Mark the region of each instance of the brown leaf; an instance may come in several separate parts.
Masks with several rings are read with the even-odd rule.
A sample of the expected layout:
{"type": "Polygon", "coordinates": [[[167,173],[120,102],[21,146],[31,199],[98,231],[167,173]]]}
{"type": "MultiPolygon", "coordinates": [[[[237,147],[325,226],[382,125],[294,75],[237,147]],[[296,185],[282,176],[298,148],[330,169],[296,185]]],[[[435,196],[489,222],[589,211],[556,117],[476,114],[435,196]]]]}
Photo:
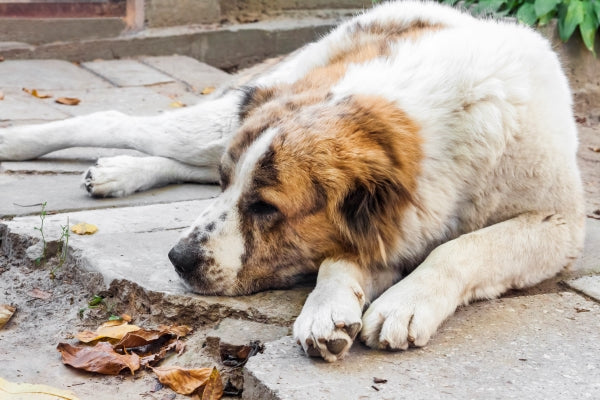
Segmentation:
{"type": "Polygon", "coordinates": [[[174,108],[178,108],[187,107],[185,106],[187,105],[180,101],[175,101],[170,104],[170,107],[174,108]]]}
{"type": "Polygon", "coordinates": [[[74,106],[79,104],[81,100],[77,98],[65,97],[61,97],[57,99],[56,98],[55,102],[60,104],[74,106]]]}
{"type": "Polygon", "coordinates": [[[78,398],[73,392],[52,387],[47,385],[10,382],[0,378],[0,398],[9,400],[10,399],[18,400],[35,399],[39,400],[46,399],[51,400],[49,399],[77,400],[78,398]]]}
{"type": "Polygon", "coordinates": [[[75,368],[107,375],[118,375],[124,368],[129,368],[132,374],[140,368],[140,358],[136,353],[122,355],[115,352],[110,344],[106,342],[98,342],[95,346],[75,345],[71,345],[67,343],[59,343],[57,347],[62,356],[62,362],[75,368]]]}
{"type": "Polygon", "coordinates": [[[198,389],[206,384],[211,375],[212,369],[210,368],[190,369],[186,369],[176,366],[169,366],[165,367],[158,367],[152,368],[161,383],[168,386],[177,393],[188,395],[194,392],[198,389]]]}
{"type": "Polygon", "coordinates": [[[95,332],[88,331],[84,331],[77,334],[76,338],[82,342],[87,343],[100,339],[104,338],[120,340],[128,333],[134,331],[140,330],[139,326],[133,325],[129,325],[128,323],[121,321],[116,321],[117,322],[122,322],[118,325],[114,325],[115,321],[110,321],[108,321],[100,326],[95,332]]]}
{"type": "Polygon", "coordinates": [[[600,152],[600,147],[595,147],[589,146],[588,149],[594,152],[600,152]]]}
{"type": "Polygon", "coordinates": [[[157,330],[151,330],[141,329],[127,333],[115,346],[115,348],[131,348],[145,346],[159,340],[162,336],[169,335],[175,336],[178,338],[185,336],[190,333],[192,329],[188,326],[184,325],[176,325],[172,326],[160,325],[157,330]]]}
{"type": "Polygon", "coordinates": [[[28,296],[44,300],[48,300],[52,297],[52,293],[47,292],[43,291],[38,288],[33,289],[27,293],[28,296]]]}
{"type": "Polygon", "coordinates": [[[16,308],[7,304],[0,304],[0,329],[8,322],[13,315],[16,310],[16,308]]]}
{"type": "Polygon", "coordinates": [[[52,95],[48,94],[42,94],[37,91],[37,89],[31,89],[23,88],[22,90],[27,93],[37,98],[43,99],[52,97],[52,95]]]}
{"type": "Polygon", "coordinates": [[[213,368],[207,382],[202,395],[202,400],[219,400],[223,395],[223,386],[221,378],[217,368],[213,367],[213,368]]]}
{"type": "Polygon", "coordinates": [[[163,346],[162,346],[159,351],[143,357],[141,359],[141,365],[145,367],[154,365],[164,358],[169,351],[173,350],[177,351],[179,356],[185,348],[185,343],[176,339],[172,339],[163,346]]]}
{"type": "Polygon", "coordinates": [[[199,93],[202,95],[206,95],[210,94],[215,91],[215,87],[209,86],[210,87],[206,87],[199,93]]]}
{"type": "Polygon", "coordinates": [[[4,100],[5,96],[3,92],[1,90],[0,93],[0,101],[3,100],[4,100]]]}
{"type": "Polygon", "coordinates": [[[0,56],[0,62],[3,62],[5,60],[3,56],[0,56]]]}
{"type": "Polygon", "coordinates": [[[187,336],[191,331],[192,333],[192,328],[186,325],[174,325],[170,326],[164,325],[159,325],[158,329],[174,335],[178,338],[187,336]]]}

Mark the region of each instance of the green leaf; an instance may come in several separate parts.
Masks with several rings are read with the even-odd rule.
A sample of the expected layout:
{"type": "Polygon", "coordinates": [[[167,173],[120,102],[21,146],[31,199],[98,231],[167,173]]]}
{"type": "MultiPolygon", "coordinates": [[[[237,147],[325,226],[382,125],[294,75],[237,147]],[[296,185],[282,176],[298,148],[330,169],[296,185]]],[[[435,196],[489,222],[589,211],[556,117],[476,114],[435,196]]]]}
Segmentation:
{"type": "Polygon", "coordinates": [[[490,13],[495,12],[501,7],[505,4],[506,0],[481,0],[473,7],[473,11],[477,14],[484,13],[490,13]]]}
{"type": "Polygon", "coordinates": [[[458,1],[459,0],[443,0],[442,3],[450,5],[450,6],[454,6],[458,1]]]}
{"type": "Polygon", "coordinates": [[[582,0],[571,0],[566,8],[565,5],[559,9],[559,19],[558,23],[559,29],[559,37],[565,42],[569,39],[577,27],[584,20],[584,8],[582,0]]]}
{"type": "Polygon", "coordinates": [[[543,26],[547,24],[555,15],[556,14],[555,11],[552,11],[548,13],[539,17],[538,25],[541,26],[543,26]]]}
{"type": "Polygon", "coordinates": [[[521,6],[517,12],[516,16],[519,21],[528,25],[534,25],[537,20],[537,17],[534,8],[534,4],[530,3],[526,3],[521,6]]]}
{"type": "Polygon", "coordinates": [[[585,2],[583,5],[584,12],[584,16],[583,20],[579,26],[581,35],[585,45],[591,52],[595,54],[594,47],[594,43],[596,32],[598,28],[598,21],[594,14],[593,6],[591,2],[585,2]]]}
{"type": "Polygon", "coordinates": [[[99,305],[103,300],[103,297],[96,295],[94,295],[92,299],[88,302],[88,305],[91,307],[99,305]]]}
{"type": "Polygon", "coordinates": [[[596,20],[600,22],[600,0],[592,0],[592,6],[595,11],[596,16],[596,20]]]}
{"type": "Polygon", "coordinates": [[[536,16],[539,17],[543,16],[547,14],[551,11],[555,9],[558,4],[563,0],[535,0],[534,4],[535,12],[536,16]]]}

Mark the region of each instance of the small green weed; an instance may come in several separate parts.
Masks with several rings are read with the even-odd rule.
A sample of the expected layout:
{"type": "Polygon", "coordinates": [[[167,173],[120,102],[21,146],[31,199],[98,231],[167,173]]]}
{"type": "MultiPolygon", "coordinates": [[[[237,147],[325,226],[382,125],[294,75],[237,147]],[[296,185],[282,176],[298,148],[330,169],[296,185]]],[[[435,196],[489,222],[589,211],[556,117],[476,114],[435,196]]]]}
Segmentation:
{"type": "Polygon", "coordinates": [[[42,244],[43,245],[42,250],[42,254],[37,258],[35,260],[36,265],[40,266],[42,262],[45,261],[47,249],[47,243],[45,237],[44,231],[44,227],[45,219],[47,214],[46,209],[47,202],[43,202],[41,205],[40,218],[41,222],[39,227],[34,227],[34,229],[40,232],[42,244]]]}

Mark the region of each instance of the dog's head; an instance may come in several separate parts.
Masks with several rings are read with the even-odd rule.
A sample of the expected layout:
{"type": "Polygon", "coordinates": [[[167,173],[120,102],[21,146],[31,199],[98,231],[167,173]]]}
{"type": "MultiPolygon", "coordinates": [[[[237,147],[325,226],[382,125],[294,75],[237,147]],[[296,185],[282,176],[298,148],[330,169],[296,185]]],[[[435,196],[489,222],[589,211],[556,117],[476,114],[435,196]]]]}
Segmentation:
{"type": "Polygon", "coordinates": [[[225,152],[220,166],[222,193],[201,215],[170,252],[169,256],[178,273],[193,290],[200,293],[234,295],[247,294],[269,288],[289,287],[299,275],[316,272],[324,258],[337,258],[358,261],[367,268],[388,263],[398,239],[398,225],[403,210],[411,203],[421,156],[418,129],[401,110],[383,99],[363,96],[309,103],[304,99],[289,99],[282,101],[265,93],[253,92],[253,99],[264,99],[249,112],[242,110],[242,125],[225,152]]]}

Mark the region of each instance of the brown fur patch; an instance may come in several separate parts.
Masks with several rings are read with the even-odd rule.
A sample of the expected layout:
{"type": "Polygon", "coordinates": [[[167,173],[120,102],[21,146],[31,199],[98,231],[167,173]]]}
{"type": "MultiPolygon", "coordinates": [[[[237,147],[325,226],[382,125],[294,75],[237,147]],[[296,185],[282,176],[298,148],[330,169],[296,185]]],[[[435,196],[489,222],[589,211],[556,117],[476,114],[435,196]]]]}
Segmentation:
{"type": "Polygon", "coordinates": [[[264,159],[269,168],[257,168],[254,173],[253,185],[244,193],[240,208],[244,240],[247,245],[243,270],[238,278],[247,284],[258,285],[262,282],[270,287],[282,285],[302,268],[315,271],[325,258],[342,258],[358,262],[367,268],[374,268],[388,264],[385,254],[393,254],[392,248],[399,237],[400,220],[405,209],[413,205],[412,193],[416,188],[422,154],[419,127],[394,105],[381,98],[369,96],[355,96],[331,105],[315,105],[313,112],[280,121],[279,126],[281,133],[275,137],[264,159]],[[273,205],[279,211],[270,215],[252,215],[244,205],[258,200],[273,205]]]}

